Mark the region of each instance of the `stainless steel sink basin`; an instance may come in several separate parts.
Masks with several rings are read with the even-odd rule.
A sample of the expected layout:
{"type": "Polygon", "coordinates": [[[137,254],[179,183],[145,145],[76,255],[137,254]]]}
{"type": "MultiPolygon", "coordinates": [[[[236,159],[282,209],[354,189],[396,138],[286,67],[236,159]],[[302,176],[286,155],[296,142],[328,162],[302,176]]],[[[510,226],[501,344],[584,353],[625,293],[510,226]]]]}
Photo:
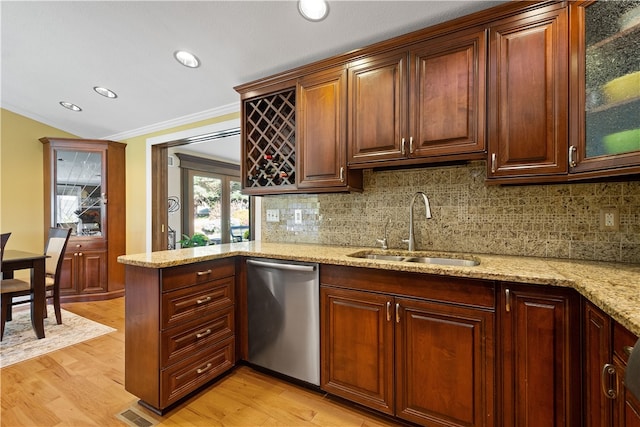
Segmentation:
{"type": "Polygon", "coordinates": [[[412,254],[402,255],[365,252],[358,252],[347,255],[356,258],[382,260],[386,261],[407,262],[427,264],[433,264],[455,266],[476,266],[481,263],[478,259],[471,257],[463,257],[431,256],[422,256],[424,254],[419,254],[420,256],[416,256],[412,254]]]}
{"type": "Polygon", "coordinates": [[[480,261],[475,259],[450,258],[436,257],[412,257],[404,260],[404,261],[409,262],[423,263],[430,264],[448,265],[455,266],[476,266],[480,264],[480,261]]]}

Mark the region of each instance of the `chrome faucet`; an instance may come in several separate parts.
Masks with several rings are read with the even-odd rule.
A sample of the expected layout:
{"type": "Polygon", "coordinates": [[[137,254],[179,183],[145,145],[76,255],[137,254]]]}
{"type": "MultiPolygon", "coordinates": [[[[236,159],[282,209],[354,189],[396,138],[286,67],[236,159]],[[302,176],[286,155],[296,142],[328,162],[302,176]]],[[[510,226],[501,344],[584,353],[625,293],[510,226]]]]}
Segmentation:
{"type": "Polygon", "coordinates": [[[390,217],[385,224],[384,231],[384,237],[381,239],[376,239],[377,243],[381,244],[381,248],[384,250],[388,249],[388,235],[387,230],[388,226],[390,223],[390,217]]]}
{"type": "Polygon", "coordinates": [[[408,251],[414,251],[415,249],[414,223],[413,218],[413,209],[417,196],[421,195],[424,201],[426,212],[426,218],[428,219],[432,218],[429,201],[425,193],[421,192],[416,192],[414,195],[410,204],[409,229],[409,239],[403,239],[403,242],[408,243],[408,251]]]}

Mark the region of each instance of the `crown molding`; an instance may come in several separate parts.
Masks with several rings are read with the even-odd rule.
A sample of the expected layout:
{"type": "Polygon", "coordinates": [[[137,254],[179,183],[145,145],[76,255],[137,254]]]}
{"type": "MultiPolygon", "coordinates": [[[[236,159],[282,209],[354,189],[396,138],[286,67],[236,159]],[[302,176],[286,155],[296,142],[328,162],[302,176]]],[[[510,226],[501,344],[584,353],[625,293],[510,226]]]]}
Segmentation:
{"type": "Polygon", "coordinates": [[[103,137],[100,139],[115,140],[123,140],[172,128],[200,121],[222,116],[240,111],[240,103],[233,103],[227,105],[184,116],[132,130],[103,137]]]}

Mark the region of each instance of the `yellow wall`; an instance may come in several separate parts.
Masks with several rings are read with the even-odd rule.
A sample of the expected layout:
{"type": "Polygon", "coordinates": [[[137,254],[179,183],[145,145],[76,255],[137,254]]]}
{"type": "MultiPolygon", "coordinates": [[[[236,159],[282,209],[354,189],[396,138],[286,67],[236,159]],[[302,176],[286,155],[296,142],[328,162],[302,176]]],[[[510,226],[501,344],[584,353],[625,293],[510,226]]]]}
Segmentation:
{"type": "MultiPolygon", "coordinates": [[[[78,137],[68,133],[3,109],[0,112],[1,127],[0,150],[0,232],[13,232],[7,246],[11,249],[20,249],[39,252],[44,249],[44,226],[43,209],[44,203],[43,186],[42,145],[38,139],[44,136],[69,137],[78,137]]],[[[146,170],[145,147],[148,138],[169,134],[239,118],[239,112],[156,132],[121,141],[127,143],[126,154],[126,223],[127,254],[144,252],[146,248],[146,170]]]]}
{"type": "Polygon", "coordinates": [[[12,232],[6,248],[38,252],[44,251],[44,225],[43,208],[44,204],[43,187],[43,145],[38,139],[45,136],[54,137],[76,137],[71,134],[1,108],[0,113],[1,126],[0,137],[0,229],[2,233],[12,232]]]}

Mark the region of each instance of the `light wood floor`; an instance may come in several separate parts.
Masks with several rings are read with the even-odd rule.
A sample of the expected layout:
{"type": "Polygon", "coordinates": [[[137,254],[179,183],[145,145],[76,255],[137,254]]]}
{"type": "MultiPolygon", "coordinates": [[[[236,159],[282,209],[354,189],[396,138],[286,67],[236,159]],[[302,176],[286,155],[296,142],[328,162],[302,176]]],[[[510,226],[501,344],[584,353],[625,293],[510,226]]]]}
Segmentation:
{"type": "Polygon", "coordinates": [[[321,394],[268,376],[243,366],[162,417],[153,414],[137,404],[137,398],[124,390],[124,298],[106,301],[64,304],[64,309],[115,328],[115,332],[20,363],[0,369],[1,395],[0,426],[128,426],[115,416],[132,407],[149,420],[161,426],[383,426],[397,425],[367,412],[354,409],[321,394]]]}

